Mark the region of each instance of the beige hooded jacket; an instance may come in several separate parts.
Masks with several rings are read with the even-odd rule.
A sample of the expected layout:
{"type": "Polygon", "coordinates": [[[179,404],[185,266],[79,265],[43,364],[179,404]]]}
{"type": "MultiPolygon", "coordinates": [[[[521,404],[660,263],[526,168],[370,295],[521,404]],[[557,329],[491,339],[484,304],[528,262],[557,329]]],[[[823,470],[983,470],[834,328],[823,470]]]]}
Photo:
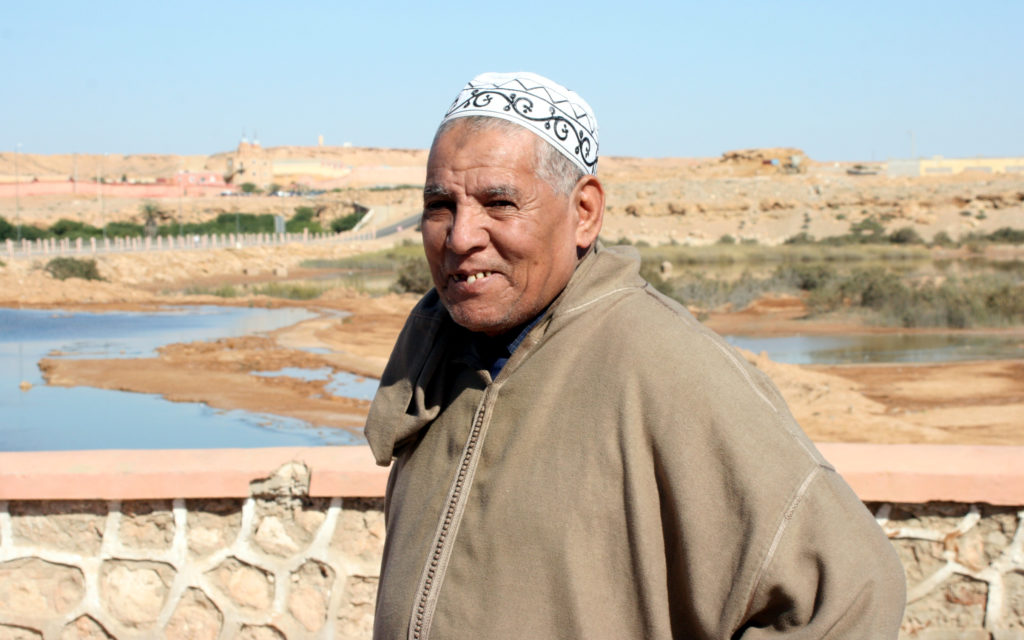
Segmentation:
{"type": "Polygon", "coordinates": [[[413,310],[391,356],[365,430],[378,464],[393,464],[387,492],[387,533],[375,618],[375,638],[496,639],[627,639],[896,638],[905,600],[904,573],[893,548],[858,498],[798,428],[773,384],[679,305],[658,293],[638,275],[639,260],[629,251],[599,247],[582,261],[566,288],[493,381],[474,351],[472,335],[453,323],[432,291],[413,310]]]}

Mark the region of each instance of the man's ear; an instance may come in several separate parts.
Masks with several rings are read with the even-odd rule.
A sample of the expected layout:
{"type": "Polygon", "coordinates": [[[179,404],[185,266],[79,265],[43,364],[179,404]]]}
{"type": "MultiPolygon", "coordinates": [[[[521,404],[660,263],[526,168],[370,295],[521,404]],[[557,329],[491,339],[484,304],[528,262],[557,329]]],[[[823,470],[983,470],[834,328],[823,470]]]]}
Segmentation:
{"type": "Polygon", "coordinates": [[[605,193],[599,180],[594,175],[586,175],[578,181],[573,190],[571,201],[577,216],[576,239],[576,246],[581,252],[591,246],[596,240],[600,232],[603,222],[603,215],[605,207],[605,193]]]}

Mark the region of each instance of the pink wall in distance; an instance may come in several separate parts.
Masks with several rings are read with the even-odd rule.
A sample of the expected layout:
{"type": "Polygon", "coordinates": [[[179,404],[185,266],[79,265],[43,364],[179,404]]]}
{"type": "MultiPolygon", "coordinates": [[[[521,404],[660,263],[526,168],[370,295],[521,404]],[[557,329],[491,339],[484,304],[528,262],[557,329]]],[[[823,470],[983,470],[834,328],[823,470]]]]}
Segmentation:
{"type": "Polygon", "coordinates": [[[113,183],[99,184],[95,182],[73,182],[69,181],[47,181],[12,183],[0,183],[0,198],[7,198],[52,195],[78,195],[98,198],[101,187],[103,197],[152,198],[170,198],[180,196],[216,195],[225,190],[236,191],[232,187],[221,184],[204,185],[188,184],[182,193],[182,188],[174,184],[147,184],[113,183]]]}

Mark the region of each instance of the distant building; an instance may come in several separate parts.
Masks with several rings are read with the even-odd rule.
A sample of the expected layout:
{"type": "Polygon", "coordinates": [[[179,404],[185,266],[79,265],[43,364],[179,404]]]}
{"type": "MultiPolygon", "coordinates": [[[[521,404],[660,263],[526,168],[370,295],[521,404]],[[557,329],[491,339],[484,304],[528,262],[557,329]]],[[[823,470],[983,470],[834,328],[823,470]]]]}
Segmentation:
{"type": "Polygon", "coordinates": [[[187,188],[191,186],[227,186],[223,176],[214,171],[193,171],[183,170],[177,172],[172,179],[170,183],[187,188]]]}
{"type": "Polygon", "coordinates": [[[243,138],[234,154],[227,158],[227,178],[234,186],[250,182],[263,189],[272,183],[312,182],[341,178],[351,173],[351,168],[337,161],[312,158],[291,158],[275,159],[255,141],[251,142],[243,138]]]}
{"type": "Polygon", "coordinates": [[[967,172],[990,173],[1019,173],[1024,174],[1024,157],[988,158],[944,158],[940,155],[927,159],[892,159],[887,162],[887,175],[894,176],[953,175],[967,172]]]}
{"type": "Polygon", "coordinates": [[[256,140],[250,143],[244,136],[234,155],[227,159],[227,179],[234,184],[238,185],[246,183],[252,183],[261,187],[268,185],[273,181],[273,163],[269,156],[256,140]]]}

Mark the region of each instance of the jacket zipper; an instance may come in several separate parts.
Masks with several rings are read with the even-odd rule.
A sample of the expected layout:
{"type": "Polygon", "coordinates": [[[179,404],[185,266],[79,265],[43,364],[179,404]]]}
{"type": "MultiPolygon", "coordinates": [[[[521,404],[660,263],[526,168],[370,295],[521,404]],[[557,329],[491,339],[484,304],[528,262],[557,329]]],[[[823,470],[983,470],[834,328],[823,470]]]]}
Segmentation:
{"type": "Polygon", "coordinates": [[[482,442],[489,393],[485,393],[476,413],[475,419],[464,449],[458,471],[449,492],[445,510],[442,515],[435,535],[431,553],[427,561],[416,592],[417,596],[410,623],[408,636],[409,640],[422,640],[428,636],[438,597],[437,593],[444,576],[451,553],[451,543],[457,532],[478,461],[477,452],[482,442]]]}

